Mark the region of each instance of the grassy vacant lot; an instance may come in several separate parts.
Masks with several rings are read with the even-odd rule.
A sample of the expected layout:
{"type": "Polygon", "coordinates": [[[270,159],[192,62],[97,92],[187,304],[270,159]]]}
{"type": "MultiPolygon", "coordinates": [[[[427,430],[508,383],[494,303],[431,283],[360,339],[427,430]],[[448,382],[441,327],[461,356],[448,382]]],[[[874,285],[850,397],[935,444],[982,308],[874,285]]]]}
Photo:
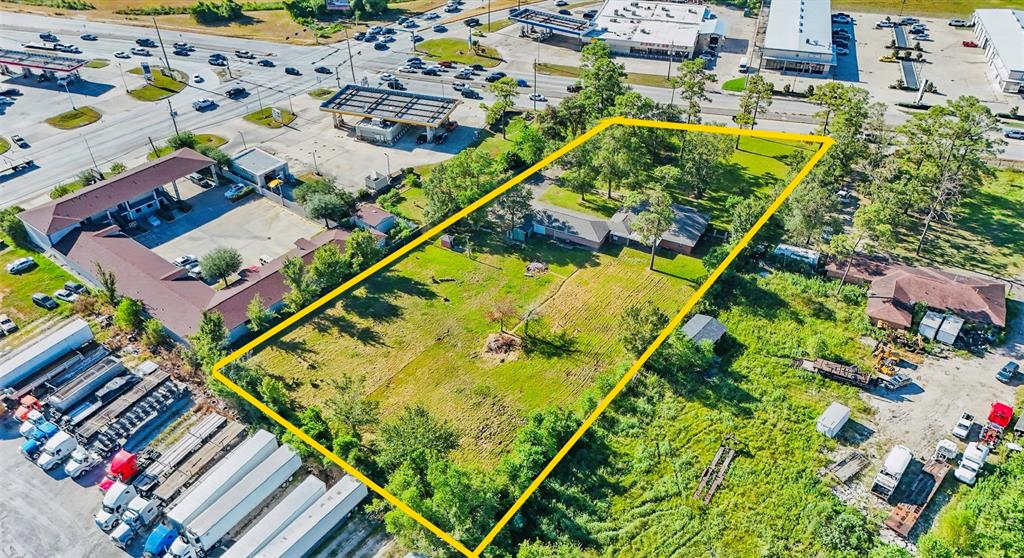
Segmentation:
{"type": "Polygon", "coordinates": [[[2,154],[6,152],[10,149],[11,145],[9,141],[6,138],[0,137],[0,154],[2,154]]]}
{"type": "Polygon", "coordinates": [[[895,15],[898,11],[905,15],[948,17],[958,16],[967,19],[976,8],[1013,8],[1020,9],[1022,5],[1020,0],[907,0],[901,3],[890,0],[836,0],[832,6],[833,11],[841,10],[895,15]]]}
{"type": "MultiPolygon", "coordinates": [[[[644,73],[626,72],[626,81],[631,84],[636,85],[667,88],[671,85],[663,74],[648,74],[644,73]]],[[[580,69],[574,66],[544,63],[537,64],[537,73],[558,76],[579,78],[580,73],[580,69]]]]}
{"type": "Polygon", "coordinates": [[[272,107],[266,107],[244,116],[243,119],[269,128],[280,128],[289,124],[295,120],[296,116],[295,114],[285,109],[280,109],[281,121],[274,119],[272,111],[272,107]]]}
{"type": "Polygon", "coordinates": [[[900,256],[909,260],[922,260],[992,273],[1002,276],[1017,276],[1024,272],[1024,187],[1024,171],[1001,170],[979,190],[967,198],[952,221],[933,224],[920,258],[914,255],[920,230],[919,224],[899,231],[899,245],[897,251],[900,256]]]}
{"type": "Polygon", "coordinates": [[[746,77],[738,77],[740,78],[735,78],[722,83],[722,89],[726,91],[736,92],[740,92],[744,91],[746,83],[746,77]]]}
{"type": "MultiPolygon", "coordinates": [[[[149,102],[163,100],[181,91],[187,84],[187,76],[177,71],[168,72],[165,68],[152,68],[153,81],[139,88],[128,91],[130,95],[139,100],[149,102]]],[[[140,75],[143,73],[141,67],[129,70],[129,73],[140,75]]]]}
{"type": "Polygon", "coordinates": [[[101,113],[90,107],[78,107],[77,109],[63,113],[47,119],[45,122],[59,129],[66,130],[82,127],[93,123],[97,121],[101,118],[101,113]]]}
{"type": "MultiPolygon", "coordinates": [[[[208,145],[212,147],[220,147],[226,144],[228,140],[221,136],[213,134],[196,134],[197,145],[208,145]]],[[[165,144],[157,148],[157,152],[150,151],[147,157],[150,160],[160,157],[172,152],[173,148],[169,145],[165,144]]]]}
{"type": "Polygon", "coordinates": [[[0,239],[7,247],[0,250],[0,313],[6,313],[22,328],[31,322],[47,315],[70,313],[70,305],[58,301],[60,306],[57,310],[47,311],[33,304],[31,300],[32,293],[40,292],[51,294],[63,286],[64,282],[75,279],[43,255],[12,245],[6,237],[0,236],[0,239]],[[13,275],[6,271],[6,264],[23,257],[33,257],[37,264],[35,268],[25,273],[13,275]]]}
{"type": "Polygon", "coordinates": [[[493,67],[502,61],[501,54],[494,48],[482,45],[478,49],[479,55],[467,48],[466,40],[452,38],[428,39],[418,45],[418,51],[427,54],[429,58],[440,60],[448,60],[463,64],[479,64],[485,67],[493,67]]]}
{"type": "Polygon", "coordinates": [[[401,190],[401,199],[394,211],[397,215],[421,224],[424,220],[424,213],[426,206],[426,198],[422,188],[414,187],[401,190]]]}
{"type": "Polygon", "coordinates": [[[85,67],[96,69],[104,68],[110,64],[110,60],[103,58],[95,58],[86,63],[85,67]]]}
{"type": "Polygon", "coordinates": [[[539,238],[511,248],[490,235],[474,237],[472,254],[450,251],[432,243],[418,249],[267,345],[253,359],[273,374],[281,376],[301,404],[321,403],[332,394],[324,381],[345,373],[365,374],[369,396],[380,401],[383,416],[393,416],[409,404],[420,403],[455,426],[462,435],[461,461],[490,465],[500,458],[529,411],[554,405],[571,405],[589,386],[594,377],[623,360],[626,355],[618,340],[620,314],[634,303],[652,303],[673,314],[693,292],[693,280],[705,272],[699,261],[689,258],[660,261],[655,265],[686,277],[647,271],[647,253],[619,247],[600,253],[563,247],[539,238]],[[499,299],[512,300],[521,315],[533,308],[538,319],[527,326],[510,319],[505,328],[524,335],[527,328],[531,341],[525,351],[504,361],[484,351],[487,338],[499,329],[485,317],[499,299]],[[525,277],[526,265],[533,260],[548,263],[550,271],[535,277],[525,277]]]}
{"type": "Polygon", "coordinates": [[[824,281],[779,273],[765,278],[740,276],[727,287],[729,307],[718,315],[730,334],[717,349],[722,356],[719,373],[709,378],[682,373],[682,379],[648,378],[643,400],[627,397],[616,402],[594,427],[609,433],[600,438],[609,454],[607,465],[599,467],[611,502],[596,504],[601,513],[589,530],[597,536],[604,556],[629,556],[634,558],[718,556],[758,558],[766,556],[848,556],[823,549],[818,529],[843,508],[816,471],[827,462],[822,450],[835,447],[835,442],[815,433],[815,419],[831,401],[839,400],[852,408],[856,420],[871,411],[855,390],[790,367],[791,358],[812,354],[867,366],[871,350],[858,340],[867,327],[861,294],[837,301],[824,281]],[[691,497],[702,471],[711,461],[724,435],[734,434],[743,446],[710,506],[697,502],[691,497]],[[776,553],[766,552],[770,548],[786,550],[776,553]]]}
{"type": "MultiPolygon", "coordinates": [[[[708,190],[701,199],[694,199],[677,192],[674,196],[677,202],[695,207],[711,216],[713,226],[728,229],[728,214],[727,203],[730,196],[748,196],[752,193],[767,194],[778,181],[786,178],[790,170],[784,161],[787,155],[798,149],[813,149],[798,143],[744,137],[730,158],[725,175],[718,185],[708,190]]],[[[552,186],[541,196],[539,200],[555,205],[597,216],[609,217],[621,206],[621,197],[610,200],[602,194],[600,188],[582,201],[579,195],[557,186],[552,186]]]]}

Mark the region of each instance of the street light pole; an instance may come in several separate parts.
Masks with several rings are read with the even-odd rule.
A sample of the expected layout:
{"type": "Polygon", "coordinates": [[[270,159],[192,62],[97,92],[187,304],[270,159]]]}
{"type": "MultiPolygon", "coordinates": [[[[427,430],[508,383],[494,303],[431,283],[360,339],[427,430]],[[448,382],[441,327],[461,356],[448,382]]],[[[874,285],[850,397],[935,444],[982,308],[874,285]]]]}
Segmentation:
{"type": "Polygon", "coordinates": [[[356,81],[354,69],[354,60],[353,55],[351,49],[351,42],[349,39],[348,30],[349,29],[345,28],[345,42],[348,50],[350,67],[352,80],[353,85],[356,81]]]}
{"type": "Polygon", "coordinates": [[[258,85],[256,87],[255,86],[257,94],[259,107],[261,111],[263,108],[261,97],[260,89],[258,85]]]}
{"type": "Polygon", "coordinates": [[[84,134],[80,132],[80,136],[85,144],[88,152],[92,161],[94,170],[102,177],[102,174],[98,167],[98,165],[95,159],[94,155],[88,142],[84,134]]]}
{"type": "Polygon", "coordinates": [[[123,68],[119,62],[117,65],[119,69],[121,77],[122,77],[123,84],[127,92],[129,91],[124,74],[123,69],[123,68]]]}
{"type": "Polygon", "coordinates": [[[316,174],[319,175],[319,171],[318,166],[316,155],[316,150],[313,150],[312,153],[313,160],[316,174]]]}
{"type": "Polygon", "coordinates": [[[489,33],[491,29],[491,0],[487,0],[487,27],[489,33]]]}
{"type": "Polygon", "coordinates": [[[63,86],[68,95],[72,108],[73,111],[77,111],[77,107],[75,105],[73,100],[73,96],[71,95],[67,85],[67,81],[63,85],[63,86]]]}
{"type": "Polygon", "coordinates": [[[384,152],[384,157],[385,155],[386,161],[387,175],[390,181],[391,173],[390,160],[389,156],[387,152],[384,152]]]}
{"type": "Polygon", "coordinates": [[[169,72],[173,71],[172,70],[169,60],[160,32],[158,25],[154,16],[152,19],[160,45],[161,50],[163,54],[166,66],[169,72]]]}
{"type": "Polygon", "coordinates": [[[179,131],[176,122],[175,112],[174,111],[170,99],[167,99],[168,109],[169,107],[169,112],[172,122],[176,137],[179,133],[179,131]]]}

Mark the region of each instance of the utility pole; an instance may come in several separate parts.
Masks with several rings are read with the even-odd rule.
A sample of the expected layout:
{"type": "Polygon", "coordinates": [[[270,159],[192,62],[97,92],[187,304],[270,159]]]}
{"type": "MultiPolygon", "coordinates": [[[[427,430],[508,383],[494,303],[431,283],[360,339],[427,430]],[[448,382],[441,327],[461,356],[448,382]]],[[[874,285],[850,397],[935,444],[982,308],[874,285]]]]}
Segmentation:
{"type": "Polygon", "coordinates": [[[535,58],[535,61],[533,66],[534,72],[534,96],[533,103],[535,113],[537,110],[537,95],[538,91],[537,74],[537,67],[539,60],[535,58]]]}
{"type": "Polygon", "coordinates": [[[148,139],[151,146],[154,157],[155,158],[159,156],[159,152],[156,147],[155,144],[152,139],[151,136],[147,136],[147,140],[148,139]]]}
{"type": "Polygon", "coordinates": [[[316,155],[316,149],[312,150],[312,155],[316,174],[319,175],[319,171],[318,166],[316,155]]]}
{"type": "Polygon", "coordinates": [[[242,132],[240,130],[239,133],[241,139],[243,143],[243,148],[246,149],[247,149],[247,145],[242,132]]]}
{"type": "Polygon", "coordinates": [[[166,66],[169,72],[173,71],[172,70],[169,60],[160,32],[158,25],[154,16],[152,19],[160,45],[161,51],[162,51],[166,66]]]}
{"type": "Polygon", "coordinates": [[[117,63],[117,66],[119,69],[120,74],[122,78],[123,84],[125,88],[126,92],[128,92],[129,91],[124,74],[123,69],[123,68],[120,63],[117,63]]]}
{"type": "Polygon", "coordinates": [[[70,92],[67,85],[67,81],[63,85],[68,95],[72,108],[73,112],[78,110],[74,103],[73,98],[73,97],[70,92]]]}
{"type": "Polygon", "coordinates": [[[100,177],[103,177],[102,173],[99,169],[93,153],[89,144],[84,134],[80,132],[80,136],[85,144],[88,152],[92,161],[94,170],[97,172],[100,177]]]}
{"type": "Polygon", "coordinates": [[[170,99],[167,99],[168,109],[169,107],[169,112],[172,122],[176,137],[179,133],[179,131],[176,122],[176,116],[171,103],[170,99]]]}
{"type": "Polygon", "coordinates": [[[356,78],[354,70],[354,60],[353,55],[351,49],[351,42],[349,39],[348,30],[349,29],[345,28],[345,41],[347,48],[349,56],[349,62],[351,73],[352,83],[354,84],[356,82],[356,78]]]}
{"type": "Polygon", "coordinates": [[[674,51],[674,42],[672,42],[669,50],[668,57],[668,66],[667,68],[666,79],[670,79],[671,77],[672,64],[674,51]]]}
{"type": "Polygon", "coordinates": [[[491,0],[487,0],[487,27],[489,33],[491,29],[491,0]]]}
{"type": "Polygon", "coordinates": [[[255,88],[256,89],[258,100],[258,102],[260,110],[264,109],[263,108],[260,91],[260,88],[257,84],[255,88]]]}

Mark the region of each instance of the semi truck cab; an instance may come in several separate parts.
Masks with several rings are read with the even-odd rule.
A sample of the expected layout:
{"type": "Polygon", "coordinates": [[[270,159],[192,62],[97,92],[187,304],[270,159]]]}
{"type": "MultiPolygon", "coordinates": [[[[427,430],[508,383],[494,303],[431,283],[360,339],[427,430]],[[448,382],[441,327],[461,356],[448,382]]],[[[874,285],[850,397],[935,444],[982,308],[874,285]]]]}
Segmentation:
{"type": "Polygon", "coordinates": [[[32,427],[28,434],[27,438],[22,444],[20,448],[21,453],[27,458],[34,461],[38,455],[43,446],[49,438],[55,435],[59,430],[57,426],[47,421],[45,421],[37,425],[32,427]]]}
{"type": "Polygon", "coordinates": [[[48,471],[54,468],[70,455],[77,447],[77,441],[66,432],[59,431],[46,442],[36,462],[44,471],[48,471]]]}
{"type": "Polygon", "coordinates": [[[120,514],[124,512],[130,502],[138,495],[134,486],[125,484],[119,481],[113,484],[107,491],[102,503],[102,509],[94,515],[94,520],[97,526],[102,530],[106,532],[113,528],[118,521],[120,514]]]}
{"type": "Polygon", "coordinates": [[[23,437],[27,437],[34,427],[42,423],[46,420],[41,411],[33,409],[31,410],[25,415],[23,423],[19,427],[19,434],[23,437]]]}
{"type": "Polygon", "coordinates": [[[145,542],[143,554],[144,558],[161,558],[178,536],[178,532],[177,528],[167,522],[163,522],[152,531],[145,542]]]}
{"type": "Polygon", "coordinates": [[[125,549],[137,532],[142,528],[152,523],[159,511],[156,500],[149,500],[137,495],[130,503],[120,518],[120,524],[111,532],[110,537],[114,544],[120,548],[125,549]]]}
{"type": "Polygon", "coordinates": [[[100,455],[82,446],[78,446],[71,454],[70,459],[64,468],[66,474],[73,479],[77,479],[98,464],[102,459],[100,455]]]}

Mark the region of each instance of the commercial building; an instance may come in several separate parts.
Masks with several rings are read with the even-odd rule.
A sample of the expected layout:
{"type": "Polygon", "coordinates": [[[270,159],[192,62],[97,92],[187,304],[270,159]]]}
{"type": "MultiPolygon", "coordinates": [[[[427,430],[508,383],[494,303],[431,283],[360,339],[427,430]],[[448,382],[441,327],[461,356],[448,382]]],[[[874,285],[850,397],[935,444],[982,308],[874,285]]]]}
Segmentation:
{"type": "Polygon", "coordinates": [[[1013,94],[1024,92],[1024,10],[1000,9],[979,9],[974,12],[973,22],[976,41],[985,51],[985,55],[988,66],[987,73],[989,78],[1000,91],[1013,94]]]}
{"type": "Polygon", "coordinates": [[[376,143],[390,145],[397,141],[411,125],[425,127],[428,142],[432,140],[434,133],[440,128],[447,125],[451,114],[460,102],[456,99],[352,84],[348,84],[329,99],[321,103],[320,109],[333,115],[335,128],[345,127],[344,115],[359,118],[353,126],[357,138],[376,143]]]}
{"type": "Polygon", "coordinates": [[[523,25],[526,31],[535,33],[539,31],[564,35],[581,39],[593,29],[594,23],[589,20],[568,15],[555,13],[531,7],[522,7],[511,12],[509,19],[523,25]]]}
{"type": "Polygon", "coordinates": [[[55,78],[58,74],[64,75],[77,73],[88,61],[83,59],[39,52],[33,52],[0,48],[0,74],[8,76],[20,75],[27,78],[33,75],[37,71],[50,78],[55,78]]]}
{"type": "Polygon", "coordinates": [[[248,182],[252,183],[260,190],[268,189],[276,190],[283,181],[287,181],[290,175],[287,161],[274,156],[256,147],[245,149],[232,157],[231,169],[234,174],[248,182]]]}
{"type": "Polygon", "coordinates": [[[595,18],[595,27],[587,34],[592,38],[605,42],[614,54],[658,58],[691,58],[706,50],[715,50],[726,34],[726,24],[705,7],[702,0],[664,1],[630,0],[606,0],[595,18]]]}
{"type": "Polygon", "coordinates": [[[819,76],[829,76],[838,61],[832,41],[831,0],[775,0],[770,5],[764,41],[762,47],[762,68],[765,69],[819,76]]]}

